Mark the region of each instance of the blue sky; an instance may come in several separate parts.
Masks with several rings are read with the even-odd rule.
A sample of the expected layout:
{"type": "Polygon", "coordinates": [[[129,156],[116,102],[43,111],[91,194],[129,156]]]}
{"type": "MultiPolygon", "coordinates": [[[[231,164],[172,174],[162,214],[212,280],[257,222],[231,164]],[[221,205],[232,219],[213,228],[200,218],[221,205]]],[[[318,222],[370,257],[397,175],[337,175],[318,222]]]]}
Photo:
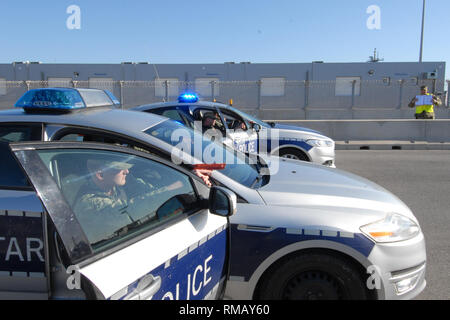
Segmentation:
{"type": "MultiPolygon", "coordinates": [[[[0,46],[0,63],[9,63],[13,61],[40,61],[46,63],[119,63],[123,61],[147,61],[155,63],[214,63],[250,61],[254,63],[289,62],[309,62],[319,60],[327,62],[364,62],[377,49],[386,62],[405,61],[418,61],[422,7],[422,0],[229,0],[154,1],[54,0],[25,1],[20,0],[0,0],[0,28],[3,40],[0,46]],[[371,4],[381,8],[381,30],[368,30],[366,23],[370,16],[366,11],[371,4]],[[65,25],[70,15],[65,10],[71,5],[78,5],[81,11],[80,30],[69,30],[65,25]]],[[[450,41],[447,36],[450,31],[450,0],[427,0],[424,51],[424,61],[450,61],[450,41]]]]}

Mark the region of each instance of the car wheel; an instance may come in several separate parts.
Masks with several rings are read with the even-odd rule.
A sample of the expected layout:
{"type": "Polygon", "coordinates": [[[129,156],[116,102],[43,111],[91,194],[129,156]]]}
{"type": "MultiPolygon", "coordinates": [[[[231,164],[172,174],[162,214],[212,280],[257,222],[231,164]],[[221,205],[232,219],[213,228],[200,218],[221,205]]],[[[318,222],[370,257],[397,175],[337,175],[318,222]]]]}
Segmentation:
{"type": "Polygon", "coordinates": [[[300,150],[292,148],[284,148],[279,151],[279,157],[297,160],[305,161],[309,161],[309,159],[306,155],[305,153],[300,150]]]}
{"type": "Polygon", "coordinates": [[[258,290],[260,299],[281,300],[351,300],[368,299],[365,284],[357,268],[346,260],[337,256],[331,254],[315,253],[307,253],[292,256],[275,265],[270,270],[264,278],[258,290]]]}

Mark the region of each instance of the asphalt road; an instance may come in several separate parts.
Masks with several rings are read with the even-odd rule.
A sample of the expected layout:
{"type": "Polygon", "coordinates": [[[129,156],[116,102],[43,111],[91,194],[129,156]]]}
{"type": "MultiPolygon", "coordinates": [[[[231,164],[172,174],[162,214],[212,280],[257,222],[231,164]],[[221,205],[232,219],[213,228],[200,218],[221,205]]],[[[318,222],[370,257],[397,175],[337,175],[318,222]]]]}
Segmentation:
{"type": "Polygon", "coordinates": [[[450,299],[450,150],[411,151],[401,150],[384,151],[366,150],[344,151],[339,149],[336,153],[336,166],[340,169],[351,172],[369,179],[382,186],[396,195],[409,206],[416,216],[425,235],[427,252],[427,269],[426,273],[427,287],[416,299],[427,300],[450,299]]]}

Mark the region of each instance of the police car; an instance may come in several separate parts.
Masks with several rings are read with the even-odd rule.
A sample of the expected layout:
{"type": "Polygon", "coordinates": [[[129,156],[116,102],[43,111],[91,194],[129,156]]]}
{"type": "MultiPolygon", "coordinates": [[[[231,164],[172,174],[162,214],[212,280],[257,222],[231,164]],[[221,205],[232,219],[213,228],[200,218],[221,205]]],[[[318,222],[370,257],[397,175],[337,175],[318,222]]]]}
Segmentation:
{"type": "Polygon", "coordinates": [[[372,182],[343,171],[283,158],[258,156],[253,158],[205,138],[183,125],[161,116],[117,109],[109,96],[102,90],[45,88],[27,92],[16,104],[16,109],[0,111],[1,166],[0,179],[0,298],[101,299],[203,299],[207,298],[250,299],[411,299],[424,290],[426,259],[424,236],[414,215],[402,201],[372,182]],[[94,179],[106,181],[108,171],[92,170],[90,163],[104,163],[126,175],[126,183],[120,186],[129,197],[128,206],[111,206],[110,211],[87,216],[78,210],[79,196],[94,179]],[[218,168],[211,173],[212,189],[193,173],[194,168],[218,168]],[[225,157],[225,164],[206,161],[209,155],[225,157]]]}
{"type": "Polygon", "coordinates": [[[271,123],[267,123],[231,106],[220,103],[199,100],[198,95],[191,93],[183,93],[178,97],[178,101],[148,104],[133,108],[134,110],[147,112],[165,116],[193,128],[195,122],[204,120],[205,115],[216,114],[216,128],[221,131],[223,142],[241,151],[248,152],[259,152],[268,153],[285,158],[307,161],[328,166],[335,167],[335,144],[333,140],[316,131],[304,127],[292,126],[271,123]]]}

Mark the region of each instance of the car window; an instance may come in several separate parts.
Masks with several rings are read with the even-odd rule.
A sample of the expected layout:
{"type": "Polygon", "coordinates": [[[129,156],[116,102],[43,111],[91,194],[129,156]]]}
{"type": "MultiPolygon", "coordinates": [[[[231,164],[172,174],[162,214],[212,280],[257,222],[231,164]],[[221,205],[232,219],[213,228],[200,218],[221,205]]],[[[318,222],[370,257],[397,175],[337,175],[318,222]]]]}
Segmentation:
{"type": "Polygon", "coordinates": [[[267,123],[266,123],[259,119],[240,110],[235,110],[235,112],[239,114],[249,122],[257,123],[258,124],[262,127],[271,128],[271,126],[267,123]]]}
{"type": "Polygon", "coordinates": [[[198,132],[170,120],[167,120],[148,129],[144,132],[173,146],[177,149],[186,152],[204,163],[226,163],[225,168],[220,170],[220,172],[235,181],[245,186],[252,188],[258,188],[268,183],[269,179],[269,175],[265,175],[261,179],[261,167],[266,166],[256,161],[242,153],[232,149],[221,143],[215,142],[198,132]],[[194,144],[194,142],[202,142],[198,144],[194,144]]]}
{"type": "Polygon", "coordinates": [[[231,111],[224,109],[220,109],[221,112],[226,124],[228,129],[233,130],[241,130],[245,131],[248,129],[246,124],[243,118],[237,114],[231,111]]]}
{"type": "Polygon", "coordinates": [[[124,153],[100,150],[70,149],[60,149],[56,150],[38,150],[39,155],[60,187],[63,194],[86,235],[93,249],[94,253],[109,248],[118,243],[176,220],[199,209],[199,202],[195,191],[188,176],[168,166],[152,160],[124,153]]]}
{"type": "Polygon", "coordinates": [[[177,121],[181,123],[184,123],[184,121],[179,113],[176,109],[157,109],[153,110],[150,110],[151,112],[152,113],[160,115],[171,119],[177,121]]]}
{"type": "Polygon", "coordinates": [[[216,109],[202,108],[197,108],[193,113],[193,114],[195,121],[201,121],[202,127],[203,127],[203,131],[205,131],[209,129],[217,129],[221,131],[223,136],[225,136],[225,127],[216,109]],[[214,122],[208,121],[207,118],[214,118],[214,122]]]}
{"type": "Polygon", "coordinates": [[[4,141],[14,142],[25,141],[41,141],[41,125],[32,124],[28,125],[16,125],[2,124],[0,127],[0,138],[4,141]]]}
{"type": "Polygon", "coordinates": [[[81,142],[85,140],[84,139],[85,136],[81,134],[69,133],[70,134],[66,134],[60,137],[58,140],[65,141],[81,142]]]}
{"type": "Polygon", "coordinates": [[[73,128],[69,129],[66,129],[53,137],[53,140],[67,141],[80,142],[96,142],[113,144],[120,145],[128,145],[128,143],[123,139],[107,133],[102,132],[98,132],[94,130],[88,130],[82,129],[73,128]]]}
{"type": "Polygon", "coordinates": [[[28,181],[24,174],[19,165],[12,154],[9,148],[9,143],[6,141],[0,141],[0,164],[1,162],[0,171],[0,188],[25,188],[29,189],[31,186],[28,181]]]}
{"type": "Polygon", "coordinates": [[[148,147],[134,141],[132,141],[123,137],[119,137],[113,134],[94,130],[75,128],[66,128],[61,131],[53,137],[53,140],[56,140],[72,142],[96,142],[112,144],[118,145],[131,148],[140,151],[153,154],[162,155],[155,150],[151,150],[148,147]]]}

